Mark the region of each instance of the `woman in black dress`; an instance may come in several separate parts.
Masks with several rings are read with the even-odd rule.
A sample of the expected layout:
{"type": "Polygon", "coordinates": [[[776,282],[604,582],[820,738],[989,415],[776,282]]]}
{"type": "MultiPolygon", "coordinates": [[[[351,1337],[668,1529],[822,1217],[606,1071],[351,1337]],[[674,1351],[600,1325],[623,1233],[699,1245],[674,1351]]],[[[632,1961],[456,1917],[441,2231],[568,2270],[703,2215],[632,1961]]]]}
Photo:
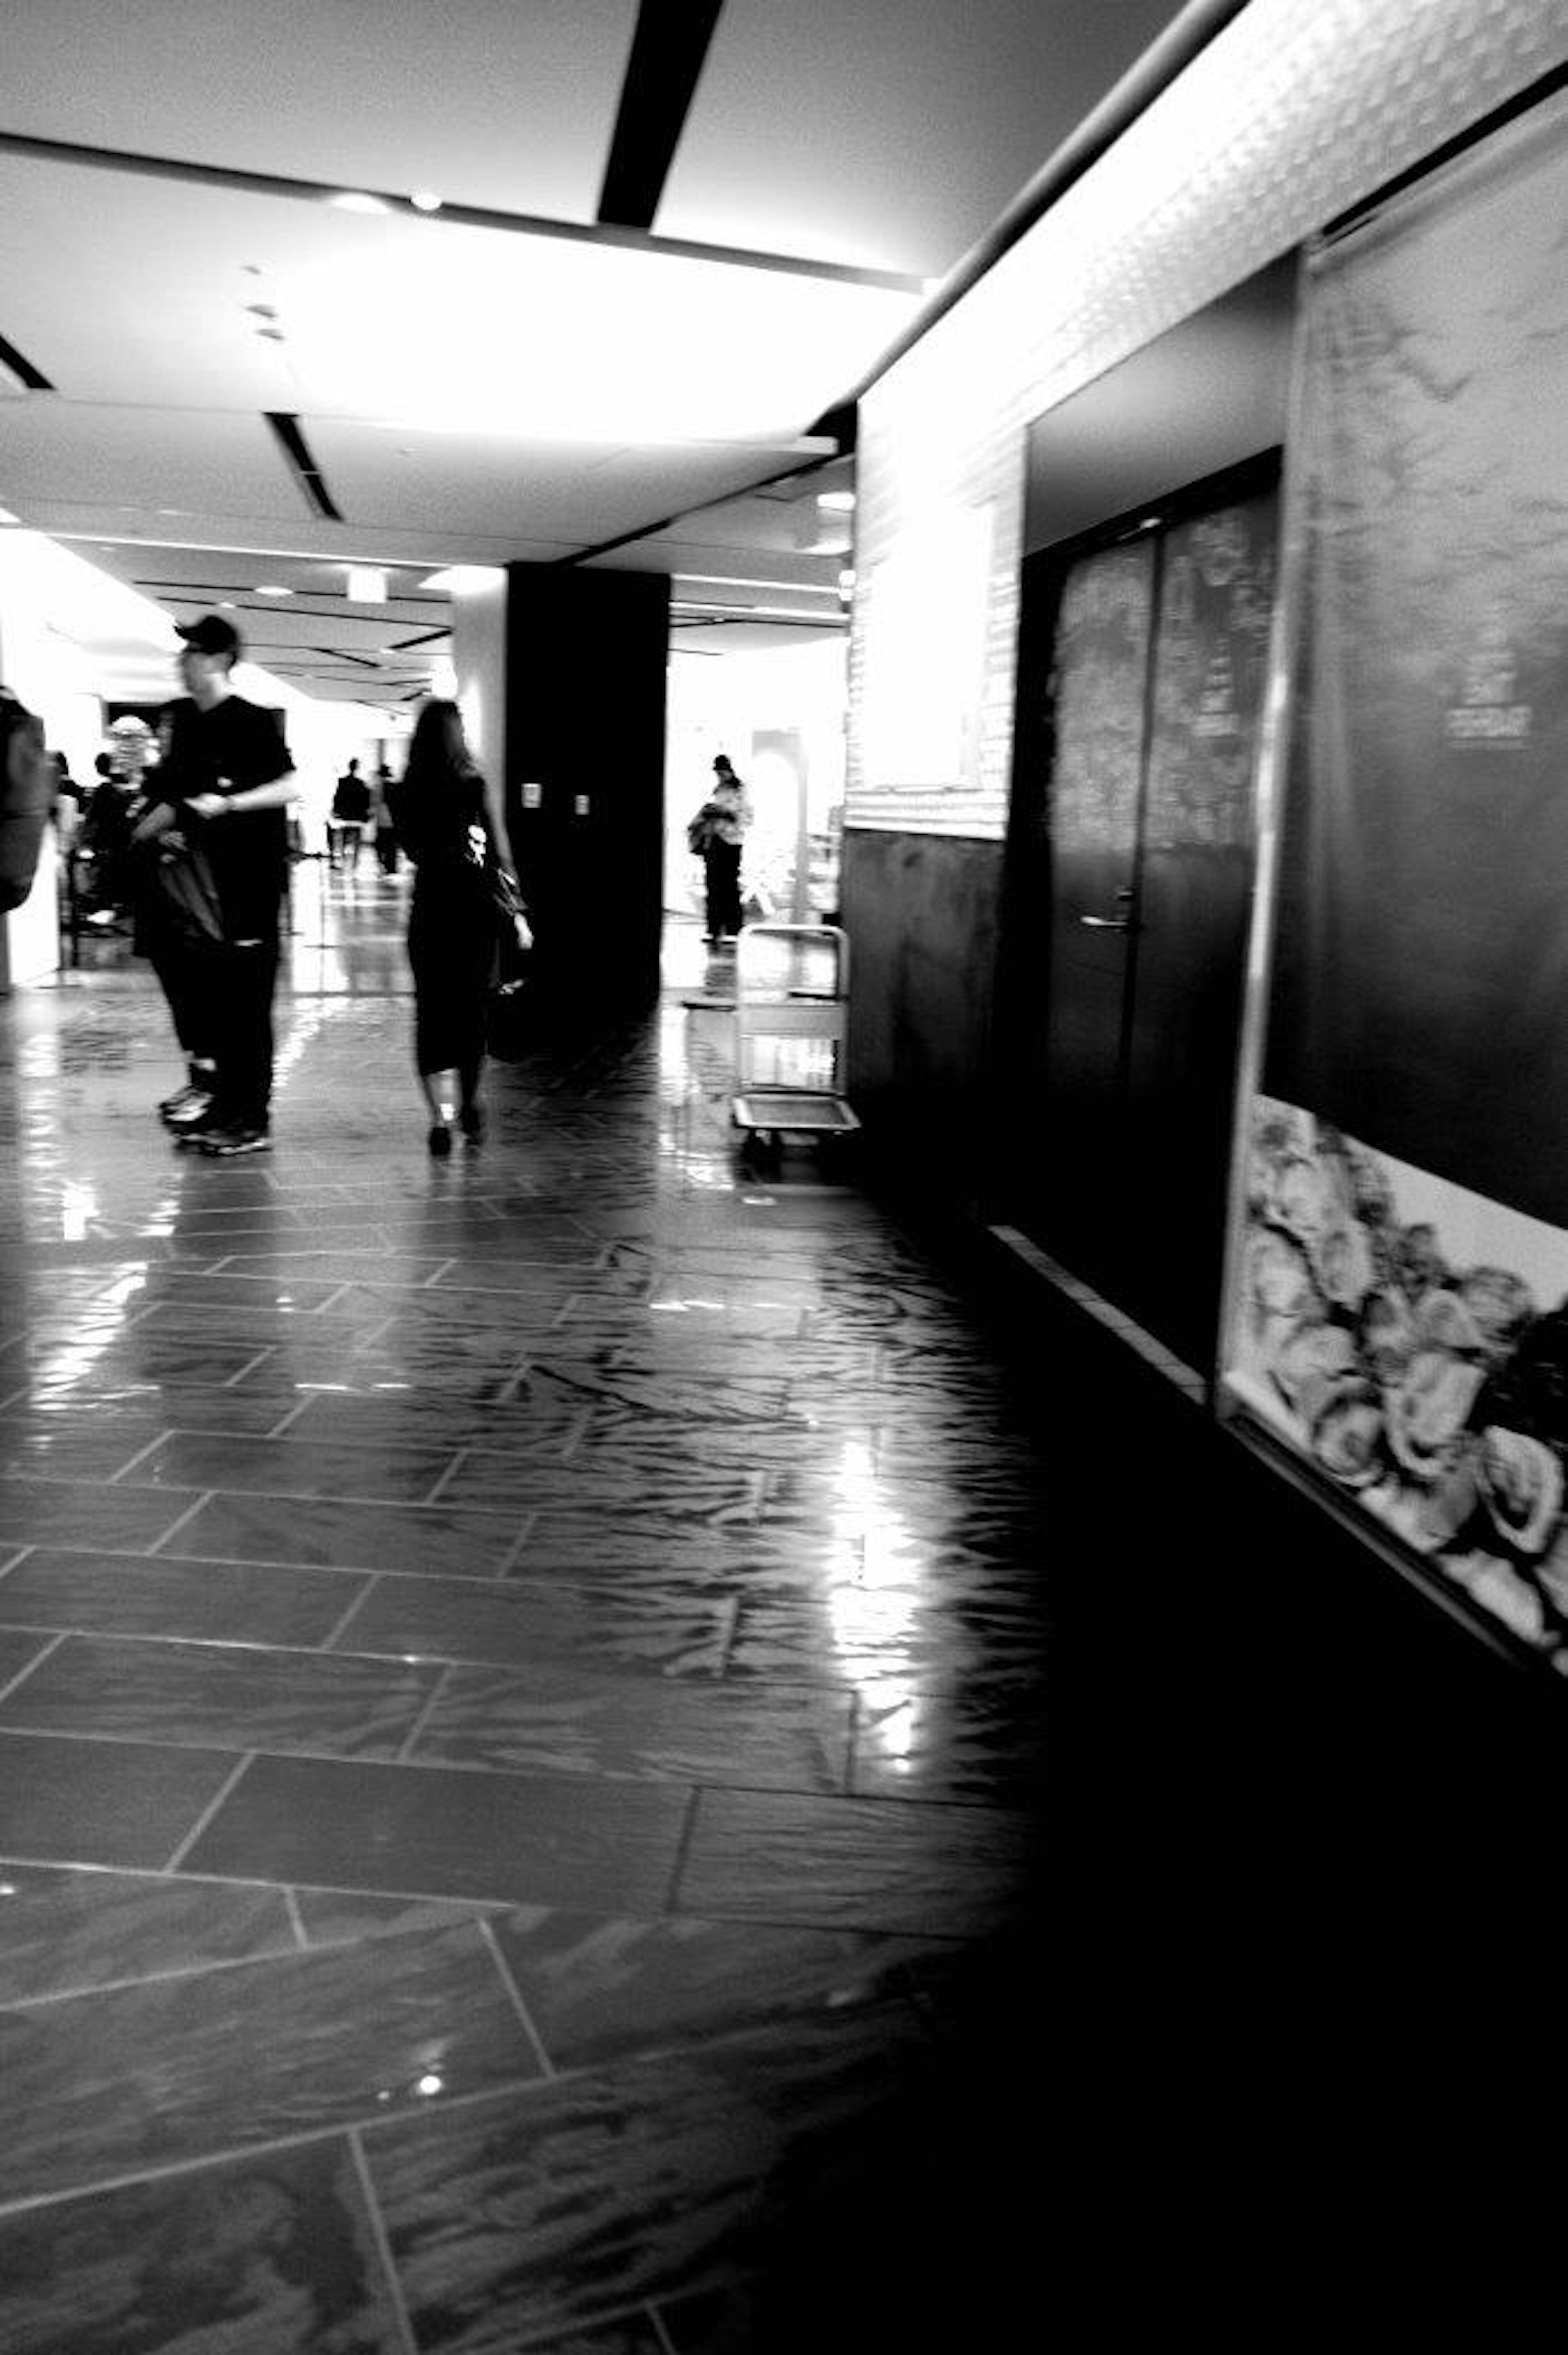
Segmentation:
{"type": "Polygon", "coordinates": [[[501,917],[494,890],[495,870],[514,867],[500,791],[482,777],[470,755],[457,704],[432,698],[418,712],[403,777],[387,790],[398,840],[416,867],[408,942],[416,1000],[416,1065],[431,1123],[428,1141],[431,1154],[442,1158],[451,1152],[453,1115],[465,1138],[477,1145],[483,1131],[479,1089],[483,1062],[486,1001],[496,970],[501,917]]]}

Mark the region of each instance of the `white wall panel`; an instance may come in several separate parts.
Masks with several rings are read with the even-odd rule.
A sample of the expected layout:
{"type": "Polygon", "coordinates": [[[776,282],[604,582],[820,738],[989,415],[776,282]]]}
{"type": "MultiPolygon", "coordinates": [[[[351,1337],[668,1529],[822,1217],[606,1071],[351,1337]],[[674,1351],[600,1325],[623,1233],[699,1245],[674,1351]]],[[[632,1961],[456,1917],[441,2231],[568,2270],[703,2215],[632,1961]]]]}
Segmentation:
{"type": "Polygon", "coordinates": [[[996,839],[1006,830],[1025,432],[1028,421],[1302,240],[1568,59],[1568,0],[1254,0],[1129,132],[869,393],[863,402],[855,566],[864,582],[965,506],[992,510],[984,660],[969,729],[978,758],[942,785],[880,772],[865,722],[921,660],[920,629],[879,626],[874,591],[853,618],[847,820],[850,826],[996,839]]]}

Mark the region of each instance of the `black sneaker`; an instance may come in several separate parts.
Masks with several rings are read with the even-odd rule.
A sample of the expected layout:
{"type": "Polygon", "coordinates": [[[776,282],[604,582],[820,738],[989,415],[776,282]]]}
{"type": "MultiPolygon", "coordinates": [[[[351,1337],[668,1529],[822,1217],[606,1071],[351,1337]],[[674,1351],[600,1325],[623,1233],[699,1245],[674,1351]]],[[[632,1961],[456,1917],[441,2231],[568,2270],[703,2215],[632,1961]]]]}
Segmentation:
{"type": "Polygon", "coordinates": [[[269,1151],[273,1147],[270,1131],[260,1128],[225,1125],[207,1128],[196,1139],[204,1154],[217,1157],[234,1157],[241,1155],[269,1151]]]}
{"type": "Polygon", "coordinates": [[[160,1104],[158,1110],[165,1124],[174,1130],[186,1128],[203,1120],[210,1110],[214,1100],[212,1092],[194,1085],[188,1085],[160,1104]]]}

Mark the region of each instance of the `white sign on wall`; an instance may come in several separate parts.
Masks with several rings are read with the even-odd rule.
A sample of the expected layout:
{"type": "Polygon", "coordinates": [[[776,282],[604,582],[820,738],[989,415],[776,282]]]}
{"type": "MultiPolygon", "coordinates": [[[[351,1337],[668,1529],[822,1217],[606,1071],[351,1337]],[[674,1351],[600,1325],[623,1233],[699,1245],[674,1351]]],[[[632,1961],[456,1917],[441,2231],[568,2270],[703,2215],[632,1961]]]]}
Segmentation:
{"type": "Polygon", "coordinates": [[[994,517],[989,505],[957,506],[925,521],[859,581],[863,673],[861,714],[863,780],[877,789],[973,788],[977,783],[994,517]]]}

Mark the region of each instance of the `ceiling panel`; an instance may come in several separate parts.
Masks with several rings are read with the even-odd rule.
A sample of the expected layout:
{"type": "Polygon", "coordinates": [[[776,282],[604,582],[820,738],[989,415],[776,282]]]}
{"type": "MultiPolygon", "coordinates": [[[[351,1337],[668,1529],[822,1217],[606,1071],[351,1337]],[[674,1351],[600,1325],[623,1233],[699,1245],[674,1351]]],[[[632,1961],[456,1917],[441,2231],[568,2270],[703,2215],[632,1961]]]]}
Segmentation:
{"type": "Polygon", "coordinates": [[[48,396],[36,396],[8,410],[0,451],[0,501],[30,513],[35,502],[71,500],[118,513],[161,517],[168,532],[196,511],[286,520],[307,511],[303,498],[261,416],[71,403],[48,396]]]}
{"type": "Polygon", "coordinates": [[[777,439],[801,432],[883,352],[911,318],[917,298],[896,289],[391,214],[364,216],[280,197],[111,174],[0,155],[0,213],[9,232],[0,328],[69,399],[281,410],[514,431],[572,440],[777,439]]]}
{"type": "Polygon", "coordinates": [[[660,233],[939,277],[983,234],[1026,181],[1180,11],[1167,0],[969,0],[960,8],[915,7],[897,0],[726,0],[654,225],[660,233]]]}
{"type": "Polygon", "coordinates": [[[0,51],[5,61],[5,127],[15,133],[387,191],[431,188],[450,200],[581,222],[593,220],[635,18],[635,0],[572,0],[569,7],[480,0],[441,8],[366,0],[0,0],[0,51]]]}
{"type": "Polygon", "coordinates": [[[487,534],[493,540],[549,536],[563,546],[581,547],[653,522],[702,498],[719,496],[791,463],[791,450],[721,444],[629,451],[590,447],[575,451],[501,437],[425,433],[312,418],[304,421],[310,444],[348,525],[397,525],[412,536],[487,534]]]}
{"type": "MultiPolygon", "coordinates": [[[[233,550],[270,574],[282,559],[302,554],[372,562],[418,561],[423,569],[457,562],[500,564],[511,561],[549,562],[573,552],[575,543],[503,533],[416,533],[408,527],[336,524],[306,517],[302,498],[300,515],[282,522],[269,517],[160,517],[156,510],[132,511],[123,506],[28,499],[26,520],[34,528],[67,541],[114,541],[151,548],[171,545],[199,550],[233,550]]],[[[4,503],[5,461],[0,450],[0,503],[4,503]]]]}

